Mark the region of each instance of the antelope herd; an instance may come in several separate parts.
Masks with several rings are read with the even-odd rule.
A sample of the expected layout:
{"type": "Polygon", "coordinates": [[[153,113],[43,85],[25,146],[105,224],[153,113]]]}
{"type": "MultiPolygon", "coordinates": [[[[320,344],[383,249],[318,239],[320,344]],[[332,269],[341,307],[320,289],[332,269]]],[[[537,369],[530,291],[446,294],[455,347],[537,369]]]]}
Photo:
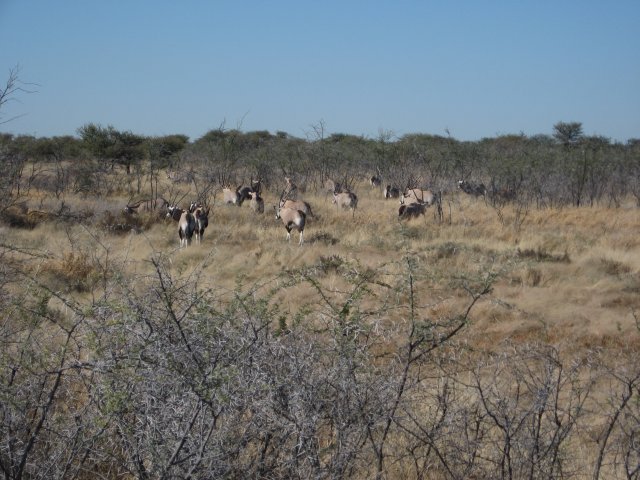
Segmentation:
{"type": "MultiPolygon", "coordinates": [[[[134,215],[141,211],[166,211],[166,217],[171,218],[178,223],[178,234],[181,248],[189,247],[194,236],[197,244],[201,244],[205,231],[209,223],[210,205],[192,201],[188,209],[181,209],[175,201],[170,202],[161,197],[153,200],[141,200],[134,203],[128,202],[123,210],[126,215],[134,215]]],[[[299,233],[299,245],[303,244],[305,226],[309,217],[315,218],[310,204],[306,201],[297,198],[297,186],[290,177],[285,177],[285,186],[274,208],[276,219],[281,220],[287,232],[287,241],[290,241],[291,231],[295,228],[299,233]]],[[[442,192],[419,188],[409,187],[402,189],[388,183],[382,191],[383,199],[399,199],[398,220],[407,220],[426,216],[426,211],[431,206],[436,205],[441,213],[442,192]]],[[[251,210],[257,214],[264,214],[264,200],[261,195],[261,182],[252,180],[250,186],[239,185],[234,188],[228,181],[221,187],[223,203],[239,207],[248,200],[251,210]]],[[[336,209],[350,210],[353,218],[358,205],[358,196],[348,187],[349,181],[342,183],[327,178],[322,185],[322,190],[333,195],[332,203],[336,205],[336,209]]],[[[475,197],[490,195],[483,183],[475,184],[463,179],[456,183],[459,190],[475,197]]],[[[382,184],[380,176],[375,175],[368,178],[370,186],[378,191],[382,184]]],[[[512,190],[504,192],[496,190],[492,195],[507,200],[513,197],[512,190]]]]}

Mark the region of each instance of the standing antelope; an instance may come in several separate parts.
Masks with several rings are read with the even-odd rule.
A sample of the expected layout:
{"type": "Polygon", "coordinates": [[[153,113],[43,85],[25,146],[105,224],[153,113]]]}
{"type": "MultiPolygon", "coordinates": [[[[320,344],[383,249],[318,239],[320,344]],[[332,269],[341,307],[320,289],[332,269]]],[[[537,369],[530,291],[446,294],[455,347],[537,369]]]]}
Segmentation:
{"type": "Polygon", "coordinates": [[[380,186],[381,184],[381,180],[380,176],[374,175],[372,176],[371,176],[369,180],[371,187],[375,188],[380,186]]]}
{"type": "Polygon", "coordinates": [[[196,222],[195,218],[193,214],[187,211],[183,211],[182,215],[180,216],[178,232],[180,240],[180,248],[186,247],[190,244],[194,233],[196,228],[196,222]]]}
{"type": "Polygon", "coordinates": [[[383,191],[383,195],[385,199],[394,198],[399,198],[400,196],[400,192],[399,188],[389,185],[387,185],[383,191]]]}
{"type": "Polygon", "coordinates": [[[246,200],[250,200],[251,196],[249,195],[254,191],[252,187],[246,186],[247,187],[242,187],[237,190],[238,200],[238,206],[241,206],[244,201],[246,200]]]}
{"type": "Polygon", "coordinates": [[[304,212],[293,208],[279,207],[274,206],[276,214],[276,219],[281,219],[287,231],[287,241],[290,241],[291,231],[294,227],[300,232],[299,240],[299,245],[303,245],[303,234],[306,221],[306,216],[304,212]]]}
{"type": "Polygon", "coordinates": [[[285,199],[281,197],[279,204],[279,208],[289,208],[302,211],[306,216],[310,216],[316,218],[312,211],[310,204],[308,202],[300,200],[295,200],[285,199]]]}
{"type": "Polygon", "coordinates": [[[425,212],[428,205],[425,203],[412,203],[408,204],[404,204],[399,207],[398,215],[400,220],[404,219],[417,218],[421,215],[425,216],[425,212]]]}
{"type": "Polygon", "coordinates": [[[284,177],[285,179],[286,184],[285,189],[285,196],[291,196],[296,197],[297,195],[297,186],[292,180],[290,177],[284,177]]]}
{"type": "Polygon", "coordinates": [[[263,198],[259,196],[259,193],[254,191],[255,192],[250,192],[250,206],[252,210],[256,213],[264,213],[264,202],[263,198]]]}
{"type": "Polygon", "coordinates": [[[342,191],[342,187],[340,183],[335,181],[331,179],[326,179],[324,182],[323,187],[324,191],[328,194],[329,193],[340,192],[342,191]]]}
{"type": "Polygon", "coordinates": [[[224,203],[228,204],[241,205],[241,199],[240,190],[242,185],[238,186],[233,192],[230,185],[223,186],[223,199],[224,203]]]}
{"type": "Polygon", "coordinates": [[[180,221],[182,214],[186,211],[176,206],[178,205],[167,205],[167,212],[166,216],[167,218],[171,218],[176,221],[180,221]]]}
{"type": "Polygon", "coordinates": [[[253,178],[252,177],[250,183],[252,191],[258,194],[258,196],[261,192],[261,180],[259,177],[257,180],[253,180],[253,178]]]}
{"type": "Polygon", "coordinates": [[[435,203],[436,197],[434,193],[430,190],[425,190],[414,188],[410,189],[406,189],[404,193],[400,197],[400,204],[420,203],[424,203],[430,206],[435,203]]]}
{"type": "Polygon", "coordinates": [[[201,244],[202,238],[205,230],[208,226],[208,218],[210,210],[209,206],[206,209],[202,206],[198,206],[193,212],[193,214],[195,225],[194,231],[196,238],[196,243],[201,244]]]}
{"type": "Polygon", "coordinates": [[[357,207],[358,199],[354,193],[350,192],[343,192],[339,193],[335,192],[333,194],[333,199],[332,203],[336,204],[337,208],[340,207],[344,209],[352,209],[352,215],[354,215],[357,207]]]}

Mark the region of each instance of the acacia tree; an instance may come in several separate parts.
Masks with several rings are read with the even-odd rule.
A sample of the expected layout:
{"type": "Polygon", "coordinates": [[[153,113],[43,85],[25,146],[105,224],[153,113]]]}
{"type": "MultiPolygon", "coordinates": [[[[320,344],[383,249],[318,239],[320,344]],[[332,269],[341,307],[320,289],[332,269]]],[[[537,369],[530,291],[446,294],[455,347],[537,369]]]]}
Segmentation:
{"type": "Polygon", "coordinates": [[[118,131],[112,126],[103,127],[93,123],[89,123],[79,128],[78,133],[88,151],[94,155],[99,159],[110,163],[112,168],[115,164],[119,164],[125,167],[127,174],[131,173],[131,167],[139,163],[144,157],[146,153],[146,149],[145,138],[128,131],[118,131]]]}
{"type": "Polygon", "coordinates": [[[563,145],[568,146],[577,144],[582,139],[583,135],[582,122],[558,122],[553,127],[553,134],[554,138],[563,145]]]}

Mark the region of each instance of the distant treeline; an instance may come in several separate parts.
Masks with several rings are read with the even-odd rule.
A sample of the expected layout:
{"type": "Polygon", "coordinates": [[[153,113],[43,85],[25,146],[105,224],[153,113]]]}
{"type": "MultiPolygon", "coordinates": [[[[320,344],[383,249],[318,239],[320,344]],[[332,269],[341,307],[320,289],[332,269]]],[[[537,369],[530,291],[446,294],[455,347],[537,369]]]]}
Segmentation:
{"type": "MultiPolygon", "coordinates": [[[[382,188],[390,184],[400,188],[424,186],[446,192],[454,190],[459,179],[484,184],[488,192],[511,191],[515,201],[540,208],[602,204],[618,207],[625,199],[634,198],[640,206],[640,139],[631,139],[622,144],[601,136],[584,136],[580,122],[560,122],[553,126],[554,135],[505,135],[474,141],[459,141],[454,138],[425,134],[411,134],[396,138],[384,132],[374,139],[344,134],[325,135],[323,125],[316,126],[309,138],[298,138],[282,132],[228,130],[223,128],[212,130],[193,142],[185,135],[148,137],[95,124],[88,124],[78,129],[78,135],[46,138],[0,134],[0,158],[4,163],[41,162],[75,165],[85,177],[91,178],[95,172],[122,167],[130,174],[145,177],[164,169],[186,173],[181,178],[201,180],[201,184],[246,183],[250,177],[260,177],[267,188],[280,189],[284,176],[293,177],[299,186],[319,189],[328,178],[353,185],[374,175],[382,179],[382,188]]],[[[144,182],[139,182],[139,188],[144,188],[144,182]]]]}

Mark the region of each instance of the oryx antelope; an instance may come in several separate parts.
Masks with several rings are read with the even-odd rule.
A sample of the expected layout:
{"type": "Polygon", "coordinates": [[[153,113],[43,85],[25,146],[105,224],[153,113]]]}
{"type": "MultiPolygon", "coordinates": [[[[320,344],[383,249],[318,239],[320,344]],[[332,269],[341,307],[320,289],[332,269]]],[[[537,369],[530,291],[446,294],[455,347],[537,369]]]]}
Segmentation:
{"type": "Polygon", "coordinates": [[[251,190],[259,195],[260,195],[261,191],[261,180],[259,177],[257,180],[253,180],[253,177],[250,182],[251,186],[251,190]]]}
{"type": "Polygon", "coordinates": [[[286,182],[285,189],[285,193],[284,191],[285,196],[294,197],[294,199],[297,195],[297,191],[298,187],[297,186],[292,180],[290,177],[284,177],[286,182]]]}
{"type": "Polygon", "coordinates": [[[486,195],[487,191],[485,185],[481,183],[479,184],[474,184],[465,180],[458,180],[458,188],[467,194],[476,196],[477,197],[486,195]]]}
{"type": "Polygon", "coordinates": [[[352,192],[343,192],[339,193],[335,192],[334,191],[332,204],[336,204],[337,208],[340,207],[344,209],[352,209],[353,214],[355,214],[355,210],[357,207],[358,199],[356,195],[352,192]]]}
{"type": "Polygon", "coordinates": [[[424,190],[416,188],[406,189],[404,193],[400,197],[400,204],[420,203],[424,203],[430,206],[435,203],[436,197],[434,193],[430,190],[424,190]]]}
{"type": "Polygon", "coordinates": [[[327,193],[331,193],[340,192],[342,191],[342,187],[340,183],[335,181],[331,179],[326,179],[324,182],[323,186],[323,190],[327,193]]]}
{"type": "Polygon", "coordinates": [[[193,214],[195,225],[194,231],[196,238],[196,242],[200,245],[205,230],[208,226],[208,218],[210,210],[209,206],[206,209],[202,206],[198,206],[193,212],[193,214]]]}
{"type": "Polygon", "coordinates": [[[400,196],[400,189],[396,187],[389,185],[387,185],[383,191],[383,195],[385,199],[394,198],[399,198],[400,196]]]}
{"type": "Polygon", "coordinates": [[[316,217],[313,213],[310,205],[308,202],[300,200],[292,200],[281,197],[279,204],[279,208],[288,208],[302,211],[306,216],[316,217]]]}
{"type": "Polygon", "coordinates": [[[226,204],[233,204],[239,206],[242,204],[240,190],[242,185],[238,186],[235,190],[236,191],[232,190],[230,185],[223,186],[223,202],[226,204]]]}
{"type": "Polygon", "coordinates": [[[291,231],[295,227],[299,232],[299,245],[303,245],[303,234],[306,221],[306,216],[304,212],[293,208],[279,207],[273,206],[276,213],[276,219],[281,219],[287,231],[287,241],[290,241],[291,231]]]}
{"type": "Polygon", "coordinates": [[[193,214],[187,211],[183,211],[178,224],[178,232],[180,240],[180,248],[186,247],[190,244],[196,228],[196,222],[195,218],[193,214]]]}
{"type": "Polygon", "coordinates": [[[247,187],[242,187],[237,190],[238,196],[238,204],[240,207],[245,200],[250,200],[251,197],[250,194],[255,191],[249,186],[245,186],[247,187]]]}
{"type": "Polygon", "coordinates": [[[264,213],[264,202],[263,198],[259,196],[258,192],[252,191],[254,192],[250,192],[250,206],[252,210],[256,213],[264,213]]]}
{"type": "Polygon", "coordinates": [[[370,177],[369,182],[371,186],[371,187],[376,188],[380,186],[382,181],[380,177],[381,176],[374,175],[370,177]]]}
{"type": "Polygon", "coordinates": [[[399,207],[398,215],[400,220],[404,219],[417,218],[421,215],[425,216],[426,209],[429,204],[423,203],[412,203],[408,204],[404,204],[399,207]]]}
{"type": "Polygon", "coordinates": [[[144,211],[153,211],[159,208],[165,208],[170,204],[163,198],[161,197],[157,199],[149,199],[141,200],[135,203],[126,205],[123,210],[125,214],[137,214],[140,209],[144,211]]]}
{"type": "Polygon", "coordinates": [[[166,216],[167,218],[171,218],[176,221],[180,221],[182,214],[186,211],[176,206],[178,205],[167,205],[167,212],[166,216]]]}

